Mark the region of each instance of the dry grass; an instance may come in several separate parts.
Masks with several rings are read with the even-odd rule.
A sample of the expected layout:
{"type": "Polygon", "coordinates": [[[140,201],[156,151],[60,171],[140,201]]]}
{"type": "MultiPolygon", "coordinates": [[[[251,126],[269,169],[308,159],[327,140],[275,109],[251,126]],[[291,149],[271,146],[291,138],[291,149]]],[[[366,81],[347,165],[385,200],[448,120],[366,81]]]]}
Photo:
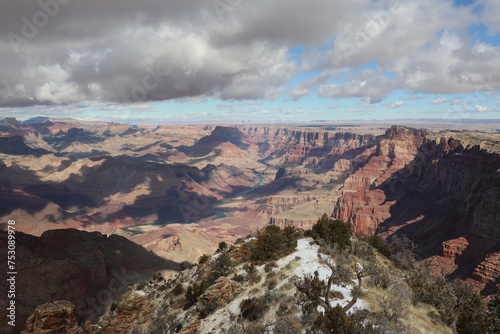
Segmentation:
{"type": "MultiPolygon", "coordinates": [[[[415,306],[409,303],[405,307],[402,318],[398,321],[412,333],[445,334],[452,334],[453,332],[450,328],[442,324],[435,323],[430,315],[432,313],[436,312],[435,308],[429,305],[420,303],[415,306]]],[[[371,312],[382,313],[383,309],[382,300],[388,297],[388,291],[375,287],[371,287],[367,289],[367,293],[363,296],[363,300],[369,304],[371,312]]]]}

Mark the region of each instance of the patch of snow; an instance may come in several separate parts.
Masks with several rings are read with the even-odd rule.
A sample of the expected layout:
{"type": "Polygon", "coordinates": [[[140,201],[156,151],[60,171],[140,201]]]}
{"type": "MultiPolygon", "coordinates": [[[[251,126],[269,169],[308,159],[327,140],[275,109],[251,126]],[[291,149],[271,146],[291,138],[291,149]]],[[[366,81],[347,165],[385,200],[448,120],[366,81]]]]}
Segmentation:
{"type": "MultiPolygon", "coordinates": [[[[297,241],[297,250],[291,254],[277,261],[279,269],[283,268],[291,262],[295,261],[295,257],[300,257],[300,259],[297,267],[290,272],[290,276],[297,276],[301,278],[305,276],[313,276],[315,271],[318,271],[319,279],[327,282],[332,272],[330,268],[325,264],[320,262],[318,257],[319,245],[315,244],[313,238],[304,238],[297,241]]],[[[352,299],[351,293],[352,285],[332,285],[332,289],[341,292],[345,298],[340,300],[334,299],[329,300],[333,306],[337,305],[344,306],[352,299]]],[[[358,299],[352,310],[356,308],[360,309],[364,308],[368,308],[368,304],[361,299],[358,299]]]]}
{"type": "MultiPolygon", "coordinates": [[[[278,291],[281,286],[289,282],[289,279],[295,276],[302,278],[306,275],[313,275],[317,270],[320,279],[326,282],[331,275],[331,271],[329,267],[320,261],[318,257],[319,246],[314,243],[312,238],[304,238],[297,241],[297,250],[287,256],[276,261],[278,267],[273,269],[278,273],[282,270],[286,272],[287,278],[280,282],[274,291],[278,291]],[[292,264],[290,268],[285,268],[288,264],[292,264]]],[[[253,286],[250,286],[233,300],[201,321],[199,328],[200,333],[208,333],[214,330],[219,331],[230,326],[230,314],[237,316],[240,312],[240,304],[244,299],[249,298],[250,291],[254,289],[260,289],[259,293],[252,294],[252,297],[258,297],[264,294],[267,289],[265,286],[265,279],[253,286]]],[[[332,285],[332,290],[340,291],[343,294],[344,298],[340,300],[331,299],[332,306],[338,305],[343,306],[347,305],[351,298],[351,289],[357,282],[352,281],[352,284],[340,285],[332,285]]],[[[357,309],[369,309],[368,303],[359,298],[349,313],[353,312],[357,309]]],[[[263,264],[255,267],[260,274],[265,274],[263,264]]],[[[242,275],[245,271],[241,269],[236,272],[242,275]]],[[[320,306],[319,311],[324,311],[320,306]]]]}
{"type": "Polygon", "coordinates": [[[143,290],[135,290],[134,293],[140,296],[145,296],[148,294],[143,290]]]}

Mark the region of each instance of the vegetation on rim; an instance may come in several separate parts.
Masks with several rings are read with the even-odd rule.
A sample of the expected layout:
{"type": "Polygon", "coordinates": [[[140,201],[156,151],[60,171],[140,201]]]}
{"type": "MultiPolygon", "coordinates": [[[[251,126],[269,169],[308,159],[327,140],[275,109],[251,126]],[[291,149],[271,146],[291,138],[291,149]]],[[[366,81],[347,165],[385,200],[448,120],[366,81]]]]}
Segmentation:
{"type": "MultiPolygon", "coordinates": [[[[498,333],[500,326],[500,297],[495,295],[486,307],[480,297],[466,284],[431,275],[428,269],[415,261],[412,254],[414,245],[407,238],[395,238],[389,243],[379,237],[359,235],[355,238],[350,237],[348,224],[323,215],[309,232],[287,227],[283,230],[276,226],[267,226],[253,237],[246,238],[234,245],[220,244],[215,256],[203,256],[198,264],[167,281],[155,283],[155,292],[161,291],[160,300],[162,307],[156,310],[150,327],[135,326],[132,331],[139,334],[141,329],[153,333],[183,333],[206,332],[215,327],[221,333],[241,334],[246,333],[305,333],[316,334],[325,333],[366,334],[387,333],[418,333],[422,330],[434,333],[460,334],[473,333],[483,334],[498,333]],[[294,274],[304,265],[301,252],[291,254],[297,249],[298,241],[304,234],[313,238],[301,240],[302,251],[317,252],[316,264],[317,270],[303,276],[294,274]]],[[[151,287],[147,283],[138,287],[147,293],[151,287]]],[[[116,313],[120,310],[119,306],[113,308],[116,313]]]]}

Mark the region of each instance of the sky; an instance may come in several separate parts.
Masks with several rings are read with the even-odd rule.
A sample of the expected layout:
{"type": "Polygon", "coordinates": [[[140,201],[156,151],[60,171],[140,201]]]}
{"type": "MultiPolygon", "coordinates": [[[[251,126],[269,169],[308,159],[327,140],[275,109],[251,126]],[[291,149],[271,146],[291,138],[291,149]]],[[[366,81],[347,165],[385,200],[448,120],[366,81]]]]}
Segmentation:
{"type": "Polygon", "coordinates": [[[0,117],[15,117],[21,120],[37,116],[78,118],[82,120],[161,124],[184,122],[297,122],[317,120],[372,120],[410,118],[437,119],[500,119],[500,0],[494,0],[183,0],[4,0],[2,4],[0,27],[0,117]]]}

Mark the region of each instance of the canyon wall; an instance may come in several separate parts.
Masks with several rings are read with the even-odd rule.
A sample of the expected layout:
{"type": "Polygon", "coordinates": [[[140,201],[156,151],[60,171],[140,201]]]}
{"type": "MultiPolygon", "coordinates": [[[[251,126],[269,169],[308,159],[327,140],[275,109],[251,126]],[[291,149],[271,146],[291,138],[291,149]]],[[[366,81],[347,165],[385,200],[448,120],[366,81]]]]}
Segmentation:
{"type": "MultiPolygon", "coordinates": [[[[422,257],[431,258],[440,271],[452,276],[468,278],[485,291],[492,290],[498,277],[499,211],[499,135],[468,132],[444,132],[436,134],[400,126],[392,126],[385,133],[311,126],[163,126],[138,128],[114,124],[88,124],[74,120],[48,120],[37,123],[4,119],[0,124],[0,217],[19,220],[18,229],[38,235],[49,229],[72,227],[126,235],[142,234],[137,240],[157,251],[151,244],[159,240],[172,238],[178,231],[154,234],[155,225],[139,231],[125,227],[159,223],[166,224],[191,222],[204,233],[211,230],[208,244],[220,242],[217,235],[235,239],[268,224],[309,228],[324,212],[333,213],[333,217],[351,222],[354,233],[378,234],[388,238],[395,234],[406,234],[418,245],[422,257]]],[[[165,253],[173,250],[164,245],[165,253]]],[[[200,252],[211,247],[199,247],[200,252]]]]}
{"type": "MultiPolygon", "coordinates": [[[[112,301],[119,299],[129,285],[148,279],[158,271],[171,270],[179,270],[180,266],[176,263],[162,258],[123,237],[113,235],[109,237],[98,232],[91,233],[72,229],[46,231],[40,238],[16,231],[16,267],[17,271],[16,282],[18,289],[16,295],[17,323],[23,324],[36,307],[41,304],[63,299],[67,299],[76,305],[76,316],[89,319],[103,313],[112,301]]],[[[7,232],[0,232],[0,247],[7,249],[7,232]]],[[[0,291],[3,296],[7,296],[7,284],[1,284],[0,291]]],[[[0,305],[4,307],[7,300],[1,300],[0,305]]]]}
{"type": "Polygon", "coordinates": [[[385,237],[395,234],[405,235],[417,244],[420,256],[432,259],[437,270],[453,277],[466,278],[480,290],[488,294],[499,290],[500,216],[500,158],[498,140],[492,135],[466,132],[431,134],[420,131],[393,127],[380,142],[375,153],[363,167],[359,169],[345,181],[343,193],[337,202],[333,211],[333,217],[351,222],[354,233],[359,232],[371,234],[377,233],[385,237]]]}

